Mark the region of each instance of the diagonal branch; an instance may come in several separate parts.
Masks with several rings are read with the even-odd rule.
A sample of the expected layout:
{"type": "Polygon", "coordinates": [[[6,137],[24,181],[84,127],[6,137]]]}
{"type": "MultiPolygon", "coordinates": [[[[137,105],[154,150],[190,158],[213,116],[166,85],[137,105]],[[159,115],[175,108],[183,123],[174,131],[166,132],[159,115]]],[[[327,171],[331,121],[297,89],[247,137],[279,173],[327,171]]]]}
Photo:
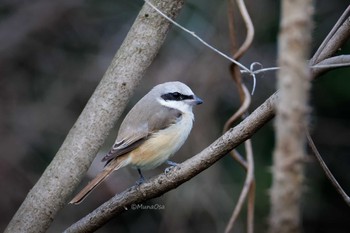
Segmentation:
{"type": "Polygon", "coordinates": [[[308,143],[315,155],[321,167],[324,171],[327,177],[338,192],[342,197],[346,203],[346,204],[350,206],[350,198],[340,185],[329,169],[325,162],[323,161],[322,157],[314,143],[309,132],[310,131],[306,131],[306,136],[308,140],[308,143]]]}
{"type": "Polygon", "coordinates": [[[310,60],[311,66],[316,64],[325,59],[330,57],[340,48],[342,44],[344,44],[346,40],[348,40],[350,33],[349,27],[350,25],[350,4],[338,20],[337,22],[326,37],[315,53],[312,59],[310,60]]]}
{"type": "Polygon", "coordinates": [[[196,155],[182,163],[166,175],[162,174],[137,187],[135,186],[117,195],[77,222],[66,230],[67,233],[78,232],[91,232],[97,229],[114,216],[123,212],[127,211],[132,204],[140,203],[159,196],[177,187],[195,176],[212,165],[234,148],[249,138],[274,116],[274,104],[278,95],[274,94],[268,99],[250,115],[238,125],[227,132],[205,149],[196,155]]]}

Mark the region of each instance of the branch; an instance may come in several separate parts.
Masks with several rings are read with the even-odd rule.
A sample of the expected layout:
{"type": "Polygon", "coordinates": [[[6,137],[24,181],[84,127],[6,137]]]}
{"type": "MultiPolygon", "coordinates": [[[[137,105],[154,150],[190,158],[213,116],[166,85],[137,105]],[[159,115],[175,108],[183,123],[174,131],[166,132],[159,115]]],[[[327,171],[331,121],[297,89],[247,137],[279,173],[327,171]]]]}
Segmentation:
{"type": "Polygon", "coordinates": [[[335,54],[335,53],[345,42],[349,38],[350,34],[350,29],[349,31],[350,23],[349,19],[350,17],[350,5],[349,5],[327,36],[319,47],[310,61],[311,65],[311,66],[316,64],[324,60],[325,59],[330,57],[335,54]]]}
{"type": "Polygon", "coordinates": [[[78,232],[92,232],[97,229],[114,216],[128,210],[132,204],[137,204],[156,197],[160,196],[184,183],[212,165],[234,148],[249,138],[274,116],[274,104],[278,95],[274,94],[250,115],[238,125],[227,132],[205,149],[196,155],[177,166],[167,174],[162,174],[139,186],[134,186],[127,190],[117,195],[77,222],[66,230],[67,233],[78,232]]]}
{"type": "MultiPolygon", "coordinates": [[[[247,161],[244,161],[243,159],[236,150],[232,150],[230,153],[233,158],[237,161],[245,168],[247,173],[245,181],[237,203],[233,211],[229,221],[224,232],[229,232],[231,231],[247,197],[248,197],[247,214],[247,232],[252,233],[254,230],[254,202],[255,194],[254,163],[252,144],[250,139],[244,141],[247,161]]],[[[234,59],[239,59],[248,49],[250,47],[254,37],[254,27],[243,0],[237,0],[236,2],[245,24],[247,32],[244,42],[238,49],[236,49],[237,41],[236,31],[234,27],[234,6],[231,0],[229,1],[228,12],[230,36],[232,47],[232,52],[234,59]]],[[[244,119],[245,116],[249,114],[248,111],[251,101],[250,93],[242,81],[241,73],[239,72],[238,67],[231,65],[231,75],[236,84],[240,99],[241,105],[239,109],[228,119],[224,126],[224,132],[228,130],[238,118],[242,117],[244,119]]],[[[255,86],[255,76],[253,76],[254,84],[252,93],[254,92],[255,86]]]]}
{"type": "Polygon", "coordinates": [[[230,232],[233,228],[234,224],[238,217],[242,209],[244,202],[248,196],[248,205],[247,203],[248,209],[247,228],[247,232],[250,233],[254,232],[254,214],[255,190],[254,167],[254,162],[252,146],[251,140],[245,140],[245,146],[247,161],[247,173],[242,190],[229,222],[226,227],[225,231],[226,233],[230,232]]]}
{"type": "Polygon", "coordinates": [[[326,164],[323,160],[321,155],[317,149],[310,135],[309,131],[306,131],[306,136],[308,140],[308,143],[310,147],[314,153],[321,167],[324,171],[327,177],[330,181],[337,191],[342,197],[348,206],[350,206],[350,198],[338,182],[329,169],[326,164]]]}
{"type": "Polygon", "coordinates": [[[249,48],[251,45],[254,38],[255,31],[254,28],[252,21],[245,4],[243,0],[237,0],[237,5],[244,21],[246,27],[247,33],[246,37],[243,43],[237,51],[235,52],[234,57],[235,59],[239,59],[249,48]]]}
{"type": "MultiPolygon", "coordinates": [[[[157,53],[164,40],[170,25],[168,21],[151,9],[148,5],[144,5],[125,39],[101,81],[76,122],[70,131],[58,152],[39,180],[29,193],[17,212],[9,224],[5,232],[44,232],[49,226],[57,213],[66,203],[74,189],[80,182],[113,126],[121,114],[139,81],[157,53]]],[[[169,15],[176,17],[183,4],[183,0],[154,0],[157,6],[169,15]]]]}
{"type": "Polygon", "coordinates": [[[312,65],[311,71],[315,77],[326,72],[330,70],[331,69],[341,68],[348,67],[350,66],[350,55],[338,55],[340,56],[331,57],[319,62],[319,63],[313,66],[312,65]]]}

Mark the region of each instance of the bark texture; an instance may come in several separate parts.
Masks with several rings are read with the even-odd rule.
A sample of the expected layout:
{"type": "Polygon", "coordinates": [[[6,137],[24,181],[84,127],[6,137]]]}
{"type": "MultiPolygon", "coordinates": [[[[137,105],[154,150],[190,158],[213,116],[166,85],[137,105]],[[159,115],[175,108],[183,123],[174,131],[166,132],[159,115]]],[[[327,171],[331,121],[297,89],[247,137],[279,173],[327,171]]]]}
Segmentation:
{"type": "Polygon", "coordinates": [[[276,145],[273,158],[273,181],[271,193],[270,233],[292,233],[301,232],[301,216],[300,209],[304,174],[303,173],[303,161],[305,157],[305,141],[306,136],[305,131],[308,121],[308,94],[310,87],[310,73],[307,61],[309,57],[312,23],[311,19],[313,10],[312,4],[312,0],[282,0],[282,15],[279,38],[279,62],[280,70],[278,73],[278,79],[279,99],[277,103],[275,127],[276,131],[276,145]]]}

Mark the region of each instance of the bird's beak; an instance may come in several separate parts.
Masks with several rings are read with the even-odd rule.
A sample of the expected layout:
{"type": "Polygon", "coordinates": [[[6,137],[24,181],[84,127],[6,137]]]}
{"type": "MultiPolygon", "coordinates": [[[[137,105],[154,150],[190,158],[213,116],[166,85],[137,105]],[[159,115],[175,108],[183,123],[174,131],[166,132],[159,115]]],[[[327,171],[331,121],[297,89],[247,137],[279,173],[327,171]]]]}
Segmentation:
{"type": "Polygon", "coordinates": [[[191,105],[198,105],[203,103],[203,100],[197,96],[195,94],[193,100],[191,100],[191,105]]]}

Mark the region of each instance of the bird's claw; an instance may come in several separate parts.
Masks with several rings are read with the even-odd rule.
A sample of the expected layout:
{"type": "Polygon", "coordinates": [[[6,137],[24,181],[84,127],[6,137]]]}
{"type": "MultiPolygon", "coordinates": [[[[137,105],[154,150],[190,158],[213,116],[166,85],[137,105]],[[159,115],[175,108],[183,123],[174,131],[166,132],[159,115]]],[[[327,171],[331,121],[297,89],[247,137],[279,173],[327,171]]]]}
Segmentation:
{"type": "Polygon", "coordinates": [[[174,167],[178,165],[178,163],[173,162],[169,160],[165,162],[169,165],[170,165],[170,166],[166,168],[164,172],[166,173],[164,174],[168,174],[174,167]]]}
{"type": "Polygon", "coordinates": [[[143,177],[140,178],[140,179],[136,181],[136,185],[139,186],[143,183],[145,182],[145,178],[143,177]]]}

